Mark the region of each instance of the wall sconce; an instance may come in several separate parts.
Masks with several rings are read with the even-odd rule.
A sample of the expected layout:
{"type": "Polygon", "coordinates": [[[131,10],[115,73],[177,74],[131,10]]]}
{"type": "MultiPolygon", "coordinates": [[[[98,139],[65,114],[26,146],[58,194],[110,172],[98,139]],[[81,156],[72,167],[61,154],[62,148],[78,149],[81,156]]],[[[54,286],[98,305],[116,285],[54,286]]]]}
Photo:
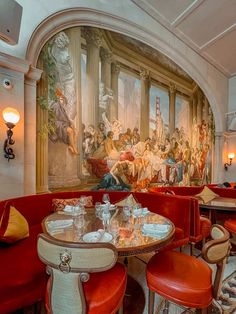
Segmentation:
{"type": "Polygon", "coordinates": [[[13,149],[9,146],[12,145],[16,142],[12,139],[13,133],[13,131],[12,130],[19,121],[20,120],[20,116],[19,112],[16,109],[8,107],[3,110],[3,118],[5,121],[6,126],[8,127],[7,134],[7,138],[4,143],[4,157],[8,159],[8,161],[15,158],[15,154],[13,153],[13,149]]]}
{"type": "Polygon", "coordinates": [[[231,166],[233,158],[235,157],[235,154],[234,153],[230,153],[228,154],[229,162],[230,163],[226,163],[225,162],[224,167],[226,171],[228,170],[228,166],[231,166]]]}

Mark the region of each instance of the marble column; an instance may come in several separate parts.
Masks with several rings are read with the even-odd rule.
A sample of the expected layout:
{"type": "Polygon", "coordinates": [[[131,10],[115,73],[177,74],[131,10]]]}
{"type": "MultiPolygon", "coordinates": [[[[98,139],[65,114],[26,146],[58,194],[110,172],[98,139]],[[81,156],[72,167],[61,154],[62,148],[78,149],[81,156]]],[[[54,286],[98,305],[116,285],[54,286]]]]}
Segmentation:
{"type": "Polygon", "coordinates": [[[176,88],[175,84],[171,83],[170,82],[169,89],[169,128],[170,135],[171,137],[174,132],[175,128],[175,108],[176,92],[176,88]]]}
{"type": "Polygon", "coordinates": [[[141,97],[140,116],[140,135],[141,141],[145,141],[146,138],[149,137],[149,114],[150,110],[149,101],[149,86],[150,88],[149,79],[149,73],[146,69],[141,69],[140,71],[141,85],[141,97]]]}
{"type": "Polygon", "coordinates": [[[87,109],[87,118],[85,122],[87,125],[91,124],[97,127],[99,115],[99,69],[100,51],[100,47],[102,43],[100,31],[95,29],[91,30],[91,29],[85,26],[83,33],[85,37],[87,44],[87,62],[86,66],[87,82],[87,101],[86,105],[87,109]]]}
{"type": "Polygon", "coordinates": [[[215,144],[212,149],[213,149],[214,152],[213,157],[213,164],[212,171],[213,169],[212,178],[212,182],[223,182],[224,178],[224,170],[223,161],[224,141],[224,137],[222,132],[216,132],[215,135],[215,144]]]}
{"type": "MultiPolygon", "coordinates": [[[[36,107],[36,135],[37,133],[36,142],[36,193],[43,193],[48,191],[48,135],[45,130],[45,126],[48,122],[48,111],[42,108],[38,100],[36,107]]],[[[37,89],[37,97],[43,97],[47,100],[48,97],[47,93],[48,89],[48,82],[46,73],[43,70],[41,79],[38,84],[37,89]]],[[[42,58],[39,58],[37,65],[39,68],[43,68],[43,62],[42,58]]]]}
{"type": "MultiPolygon", "coordinates": [[[[39,123],[47,123],[47,112],[35,104],[36,100],[37,81],[41,78],[42,70],[31,67],[29,71],[25,77],[24,89],[25,95],[25,105],[24,118],[27,124],[27,128],[25,128],[24,141],[25,152],[24,163],[25,166],[24,171],[24,194],[32,194],[46,192],[48,191],[48,154],[47,143],[48,145],[47,136],[44,140],[43,137],[38,135],[39,127],[39,123]]],[[[42,84],[39,88],[43,88],[42,84]]]]}
{"type": "Polygon", "coordinates": [[[111,88],[113,92],[113,98],[110,103],[110,121],[113,121],[114,119],[118,119],[118,81],[120,70],[120,66],[118,63],[114,63],[114,61],[111,66],[111,88]]]}
{"type": "MultiPolygon", "coordinates": [[[[104,95],[109,94],[109,93],[111,89],[111,67],[112,57],[112,53],[106,49],[102,47],[101,47],[100,51],[101,63],[101,83],[104,84],[104,95]]],[[[109,98],[108,97],[107,106],[106,108],[101,108],[99,103],[99,119],[101,122],[101,116],[104,111],[106,111],[108,119],[110,120],[110,109],[111,99],[109,98]]]]}

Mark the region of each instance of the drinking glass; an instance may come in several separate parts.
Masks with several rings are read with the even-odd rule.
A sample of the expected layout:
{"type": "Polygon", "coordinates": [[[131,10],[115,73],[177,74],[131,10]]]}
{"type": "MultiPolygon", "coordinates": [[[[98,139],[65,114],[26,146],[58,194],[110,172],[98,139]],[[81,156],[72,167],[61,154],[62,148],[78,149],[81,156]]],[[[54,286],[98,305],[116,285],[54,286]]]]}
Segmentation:
{"type": "Polygon", "coordinates": [[[95,211],[96,217],[100,218],[101,217],[101,213],[102,209],[101,206],[101,202],[96,202],[95,205],[95,211]]]}
{"type": "Polygon", "coordinates": [[[80,205],[83,209],[83,211],[87,202],[87,197],[84,195],[82,195],[79,199],[79,203],[80,205]]]}
{"type": "Polygon", "coordinates": [[[105,193],[105,195],[104,193],[102,199],[105,204],[106,204],[110,203],[110,199],[109,194],[105,193]]]}
{"type": "Polygon", "coordinates": [[[117,220],[111,220],[109,227],[109,230],[113,237],[114,242],[116,242],[117,239],[119,234],[119,224],[117,220]]]}
{"type": "Polygon", "coordinates": [[[125,205],[124,207],[123,205],[123,212],[125,221],[126,220],[128,220],[131,215],[131,211],[130,206],[125,205]]]}
{"type": "Polygon", "coordinates": [[[106,232],[109,225],[111,216],[111,214],[109,210],[109,204],[106,205],[108,206],[105,206],[103,210],[101,215],[103,223],[104,229],[106,232]]]}

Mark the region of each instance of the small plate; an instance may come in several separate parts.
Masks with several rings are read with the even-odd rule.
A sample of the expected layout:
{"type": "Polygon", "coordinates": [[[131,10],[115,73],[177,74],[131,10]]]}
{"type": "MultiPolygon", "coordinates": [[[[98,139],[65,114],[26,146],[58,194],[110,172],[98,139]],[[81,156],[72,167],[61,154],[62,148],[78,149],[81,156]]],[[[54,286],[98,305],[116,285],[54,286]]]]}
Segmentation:
{"type": "Polygon", "coordinates": [[[98,231],[94,231],[96,232],[91,232],[84,235],[83,237],[83,241],[86,242],[91,242],[89,243],[98,242],[108,242],[112,241],[113,237],[110,233],[106,232],[103,233],[98,231]]]}

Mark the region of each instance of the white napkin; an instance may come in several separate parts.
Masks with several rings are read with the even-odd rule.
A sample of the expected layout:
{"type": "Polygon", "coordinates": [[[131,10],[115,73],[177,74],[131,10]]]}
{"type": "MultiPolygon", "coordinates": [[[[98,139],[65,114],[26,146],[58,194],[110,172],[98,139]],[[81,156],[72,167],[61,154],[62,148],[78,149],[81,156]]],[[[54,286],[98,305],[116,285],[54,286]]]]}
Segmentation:
{"type": "Polygon", "coordinates": [[[47,225],[50,230],[59,229],[67,228],[68,227],[72,225],[73,224],[73,220],[71,219],[67,219],[69,220],[61,220],[49,221],[47,225]]]}
{"type": "Polygon", "coordinates": [[[164,224],[143,224],[142,231],[143,234],[147,235],[160,237],[167,233],[170,229],[170,225],[164,224]]]}
{"type": "Polygon", "coordinates": [[[64,212],[73,213],[74,211],[74,206],[68,205],[66,205],[63,210],[64,212]]]}

